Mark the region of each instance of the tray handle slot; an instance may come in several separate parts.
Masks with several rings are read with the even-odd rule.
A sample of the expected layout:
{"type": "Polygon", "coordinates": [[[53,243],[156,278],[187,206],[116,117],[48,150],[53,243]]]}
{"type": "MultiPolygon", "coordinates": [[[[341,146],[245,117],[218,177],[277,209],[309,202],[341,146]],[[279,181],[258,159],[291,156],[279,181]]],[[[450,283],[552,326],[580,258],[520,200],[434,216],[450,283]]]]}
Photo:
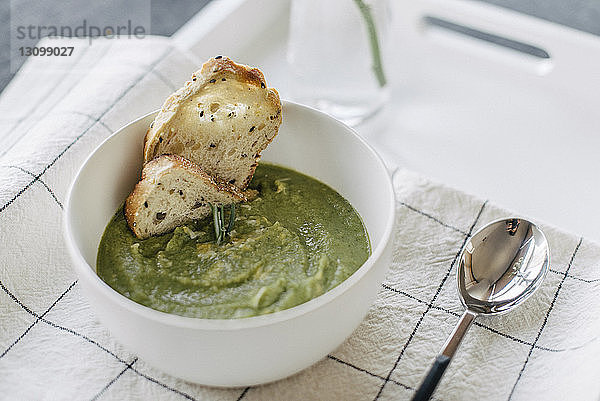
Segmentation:
{"type": "Polygon", "coordinates": [[[550,59],[551,57],[547,51],[539,47],[488,32],[480,30],[444,19],[428,15],[423,17],[423,22],[428,29],[438,29],[447,30],[495,45],[541,59],[550,59]]]}

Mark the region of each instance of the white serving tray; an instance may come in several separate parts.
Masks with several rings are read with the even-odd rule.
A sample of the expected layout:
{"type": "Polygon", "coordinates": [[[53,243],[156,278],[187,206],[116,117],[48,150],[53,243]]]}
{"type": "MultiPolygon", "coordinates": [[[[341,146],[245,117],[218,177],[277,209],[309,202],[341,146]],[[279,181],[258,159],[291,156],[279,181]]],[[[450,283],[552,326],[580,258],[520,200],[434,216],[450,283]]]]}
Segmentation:
{"type": "MultiPolygon", "coordinates": [[[[482,3],[464,0],[391,0],[392,30],[392,47],[386,68],[392,82],[393,96],[387,110],[375,120],[357,129],[382,154],[391,167],[405,167],[452,186],[490,200],[537,220],[552,224],[594,240],[600,241],[600,168],[600,37],[482,3]],[[439,18],[538,47],[546,51],[551,58],[541,59],[450,31],[425,24],[424,17],[439,18]]],[[[285,56],[290,0],[214,0],[173,37],[178,45],[197,56],[199,62],[217,54],[225,54],[242,62],[259,66],[267,77],[270,85],[278,88],[282,96],[287,98],[289,87],[285,56]]]]}

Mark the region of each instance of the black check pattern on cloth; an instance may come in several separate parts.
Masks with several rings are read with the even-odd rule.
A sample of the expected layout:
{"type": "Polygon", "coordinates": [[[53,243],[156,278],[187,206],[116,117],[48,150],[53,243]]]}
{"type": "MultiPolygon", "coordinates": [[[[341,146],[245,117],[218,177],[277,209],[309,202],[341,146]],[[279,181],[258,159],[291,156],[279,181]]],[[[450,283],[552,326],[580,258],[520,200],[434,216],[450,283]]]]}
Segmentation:
{"type": "MultiPolygon", "coordinates": [[[[74,281],[50,306],[43,314],[38,315],[16,298],[0,280],[0,288],[15,302],[28,313],[37,318],[9,347],[0,354],[0,358],[7,354],[11,348],[28,334],[32,327],[41,322],[49,325],[59,330],[69,333],[93,344],[105,352],[109,353],[125,366],[123,370],[108,382],[93,399],[97,399],[127,371],[129,370],[150,381],[189,400],[194,400],[195,398],[186,393],[171,387],[141,372],[134,367],[137,357],[129,363],[92,339],[73,330],[55,323],[44,318],[51,309],[62,300],[65,295],[78,283],[74,281]]],[[[386,378],[331,355],[327,355],[329,359],[346,366],[382,380],[382,385],[376,399],[380,396],[382,390],[389,382],[409,390],[414,390],[414,388],[390,378],[393,368],[386,378]]],[[[562,352],[570,349],[553,349],[539,346],[536,344],[547,321],[547,315],[535,341],[531,343],[493,329],[476,321],[475,324],[499,335],[517,342],[528,345],[533,348],[551,352],[562,352]]],[[[394,288],[384,283],[382,288],[428,305],[428,309],[422,314],[420,322],[429,309],[437,309],[459,317],[457,313],[441,307],[433,305],[437,292],[433,300],[428,303],[405,292],[394,288]]],[[[570,277],[576,279],[580,279],[569,275],[569,270],[583,239],[580,239],[565,273],[553,271],[563,276],[560,284],[556,291],[555,296],[548,311],[549,315],[565,279],[570,277]]],[[[409,209],[458,232],[462,231],[438,220],[432,216],[413,207],[402,203],[409,209]]],[[[465,233],[465,238],[457,254],[453,260],[452,265],[456,262],[457,257],[477,222],[485,206],[484,202],[468,233],[465,233]]],[[[399,361],[418,327],[417,325],[403,348],[397,361],[399,361]]],[[[252,387],[246,387],[241,393],[237,400],[242,400],[252,387]]],[[[515,385],[516,386],[521,375],[527,364],[531,351],[523,366],[515,385]]],[[[450,274],[451,267],[444,277],[440,287],[450,274]]],[[[48,191],[53,194],[52,190],[48,187],[48,191]]],[[[509,395],[509,400],[514,390],[509,395]]],[[[597,280],[585,280],[591,282],[597,280]]],[[[26,172],[31,176],[31,172],[26,172]]]]}
{"type": "Polygon", "coordinates": [[[114,384],[124,373],[131,369],[132,369],[133,364],[137,363],[138,358],[136,356],[130,363],[126,365],[124,369],[120,371],[118,375],[116,376],[99,391],[92,399],[94,401],[98,399],[106,392],[108,388],[114,384]]]}
{"type": "Polygon", "coordinates": [[[543,331],[546,326],[549,316],[555,304],[561,289],[566,278],[572,265],[576,255],[582,243],[583,239],[584,238],[580,238],[572,255],[564,275],[561,280],[557,288],[550,305],[546,313],[542,324],[533,343],[530,348],[529,352],[525,361],[512,388],[508,397],[508,400],[511,400],[515,390],[529,361],[535,347],[543,331]]]}
{"type": "MultiPolygon", "coordinates": [[[[405,384],[391,378],[391,375],[397,366],[403,355],[404,351],[412,339],[426,313],[431,309],[439,310],[459,318],[460,314],[450,310],[433,304],[435,299],[448,277],[462,249],[466,243],[483,212],[487,202],[483,203],[475,219],[468,232],[459,229],[440,220],[429,213],[423,211],[402,201],[398,201],[398,203],[410,210],[423,216],[445,227],[464,235],[465,237],[451,265],[438,288],[435,296],[430,302],[424,301],[401,290],[396,289],[385,283],[381,285],[385,289],[416,301],[427,305],[428,309],[423,313],[413,332],[408,339],[400,354],[393,368],[386,377],[377,374],[331,355],[326,356],[331,360],[371,376],[382,380],[381,388],[374,399],[378,400],[384,388],[389,382],[411,391],[416,391],[414,387],[405,384]]],[[[473,324],[502,337],[521,344],[529,346],[533,349],[556,353],[569,351],[578,349],[587,345],[587,343],[575,347],[561,348],[554,348],[544,347],[537,344],[537,339],[533,343],[502,332],[475,320],[473,324]]],[[[581,238],[572,256],[567,269],[569,269],[580,246],[584,238],[581,238]]],[[[554,271],[557,274],[564,275],[563,279],[570,278],[577,280],[583,280],[577,277],[570,275],[567,270],[565,273],[554,271]]],[[[247,394],[251,387],[247,387],[239,397],[238,401],[243,399],[247,394]]],[[[557,288],[553,302],[555,302],[560,288],[557,288]]],[[[599,281],[597,280],[585,280],[589,282],[599,281]]],[[[545,326],[547,318],[547,314],[543,324],[545,326]]],[[[525,370],[526,361],[521,370],[525,370]]],[[[439,399],[434,395],[432,399],[439,399]]],[[[547,313],[550,313],[551,307],[547,313]]],[[[543,329],[543,325],[540,332],[540,334],[543,329]]],[[[509,394],[509,400],[512,393],[509,394]]],[[[597,340],[593,339],[590,342],[597,340]]]]}
{"type": "MultiPolygon", "coordinates": [[[[45,312],[38,316],[36,316],[36,320],[14,341],[0,354],[0,359],[4,357],[16,344],[28,334],[30,330],[44,318],[65,295],[74,287],[77,282],[78,281],[74,281],[51,305],[47,308],[45,312]]],[[[18,301],[18,304],[22,305],[22,303],[16,299],[16,297],[8,292],[8,291],[0,281],[0,285],[5,292],[14,299],[18,301]]]]}
{"type": "Polygon", "coordinates": [[[131,370],[138,375],[152,382],[189,400],[196,400],[193,397],[177,389],[171,387],[150,376],[149,376],[134,368],[133,365],[137,359],[129,363],[107,348],[96,341],[67,327],[62,326],[43,317],[66,295],[66,293],[76,285],[75,281],[42,315],[38,315],[25,305],[11,292],[10,292],[0,280],[0,288],[16,303],[24,310],[31,315],[37,320],[21,335],[15,341],[8,349],[3,352],[2,356],[5,356],[12,347],[26,335],[37,322],[42,322],[56,329],[70,334],[80,338],[94,345],[103,351],[114,357],[118,361],[127,367],[115,378],[111,379],[98,395],[105,392],[112,384],[128,370],[131,370]]]}
{"type": "MultiPolygon", "coordinates": [[[[427,308],[422,314],[415,326],[408,339],[401,350],[399,355],[392,368],[389,372],[374,399],[378,400],[387,384],[390,380],[392,374],[398,365],[406,349],[414,337],[427,313],[431,310],[435,301],[440,293],[454,266],[460,255],[462,249],[466,243],[474,228],[478,222],[481,215],[487,203],[487,201],[482,204],[482,205],[467,233],[464,236],[463,242],[454,257],[449,268],[443,277],[431,301],[427,304],[427,308]]],[[[431,217],[424,213],[420,213],[427,217],[431,217]]],[[[436,218],[434,221],[438,222],[436,218]]]]}
{"type": "MultiPolygon", "coordinates": [[[[45,181],[38,177],[37,179],[46,189],[60,208],[61,209],[63,209],[63,205],[62,203],[57,197],[54,191],[47,185],[45,181]]],[[[8,166],[2,166],[2,167],[15,169],[19,170],[32,177],[35,179],[36,175],[30,171],[22,167],[18,166],[10,165],[6,165],[8,166]]]]}
{"type": "MultiPolygon", "coordinates": [[[[6,132],[7,135],[13,132],[18,132],[18,129],[24,121],[29,120],[29,116],[43,103],[46,101],[47,96],[56,90],[65,80],[75,68],[79,62],[84,59],[90,47],[85,47],[83,51],[79,53],[72,68],[64,70],[64,75],[54,83],[48,91],[42,96],[40,96],[39,100],[30,107],[27,113],[23,113],[23,117],[16,120],[14,125],[11,126],[6,132]]],[[[27,129],[15,139],[12,140],[10,144],[3,149],[0,153],[0,157],[8,153],[13,146],[22,138],[26,136],[31,130],[27,129]]],[[[79,82],[79,80],[73,80],[71,88],[75,87],[79,82]]]]}
{"type": "Polygon", "coordinates": [[[77,136],[49,163],[44,167],[40,173],[34,175],[32,180],[25,186],[17,192],[17,194],[2,206],[0,208],[0,213],[11,204],[39,179],[50,168],[76,143],[83,137],[108,113],[118,104],[118,100],[124,97],[129,92],[160,63],[159,62],[169,55],[174,49],[168,49],[156,59],[153,63],[148,66],[147,70],[143,73],[126,88],[116,99],[113,103],[98,116],[93,121],[81,134],[77,136]]]}
{"type": "MultiPolygon", "coordinates": [[[[38,118],[32,118],[28,113],[23,117],[17,120],[16,125],[10,131],[14,131],[23,121],[28,120],[34,121],[34,123],[14,140],[9,145],[0,156],[4,155],[22,139],[26,137],[32,130],[40,119],[54,110],[59,100],[56,100],[47,110],[44,115],[38,118]]],[[[83,60],[90,50],[91,46],[89,46],[84,48],[79,57],[71,68],[67,70],[63,79],[57,79],[56,83],[48,93],[48,94],[57,89],[63,81],[69,82],[66,79],[72,71],[75,71],[80,61],[83,60]]],[[[82,81],[89,77],[90,71],[88,71],[77,79],[73,79],[66,90],[62,93],[67,93],[78,85],[82,81]]],[[[113,45],[111,42],[110,44],[104,47],[101,52],[95,59],[99,62],[109,52],[113,45]]],[[[39,105],[43,102],[46,96],[44,94],[30,111],[35,111],[39,105]]],[[[88,114],[75,111],[71,113],[83,115],[93,120],[96,120],[96,118],[88,114]]],[[[103,122],[98,119],[96,122],[108,129],[110,133],[114,132],[108,128],[103,122]]],[[[154,70],[154,66],[150,71],[154,70]]]]}
{"type": "MultiPolygon", "coordinates": [[[[120,377],[128,370],[131,370],[141,377],[181,396],[187,399],[194,400],[193,397],[181,391],[171,387],[148,375],[134,368],[133,365],[137,360],[137,358],[128,363],[107,348],[92,339],[73,330],[67,327],[62,326],[44,318],[64,297],[78,282],[74,281],[42,314],[37,314],[24,304],[0,281],[0,288],[17,304],[24,310],[37,319],[0,354],[0,359],[4,357],[8,352],[30,332],[32,328],[40,322],[44,323],[59,330],[69,333],[93,344],[114,357],[120,362],[127,366],[117,377],[112,379],[97,395],[96,398],[100,396],[120,377]]],[[[138,84],[148,73],[152,72],[159,62],[169,55],[173,51],[172,47],[158,57],[154,62],[150,64],[145,72],[144,72],[125,89],[107,109],[95,118],[85,113],[75,111],[72,113],[83,115],[93,120],[92,124],[87,127],[84,131],[73,139],[66,147],[62,149],[54,159],[42,169],[41,173],[35,174],[19,166],[8,165],[3,167],[17,169],[31,176],[32,180],[17,192],[16,195],[0,207],[0,214],[32,186],[35,182],[40,181],[52,196],[62,210],[62,205],[51,188],[46,183],[41,180],[42,175],[51,167],[78,141],[96,124],[102,125],[111,132],[113,131],[100,120],[118,103],[118,101],[138,84]]]]}
{"type": "MultiPolygon", "coordinates": [[[[78,283],[75,281],[57,298],[43,314],[38,315],[20,301],[0,281],[0,288],[27,312],[37,319],[0,355],[0,359],[33,328],[32,327],[40,322],[43,322],[55,328],[69,333],[90,342],[111,355],[125,365],[124,369],[115,377],[111,379],[101,391],[96,395],[95,399],[97,399],[127,371],[130,370],[142,377],[178,394],[187,399],[194,400],[192,396],[169,386],[135,369],[134,365],[137,360],[137,358],[130,362],[125,361],[109,350],[93,340],[66,327],[61,326],[44,318],[47,313],[78,283]]],[[[391,372],[386,378],[342,360],[332,355],[328,355],[329,359],[382,380],[381,390],[390,382],[409,390],[414,390],[414,388],[397,381],[390,378],[391,372]]],[[[530,346],[532,350],[535,348],[552,352],[561,352],[569,349],[553,349],[537,346],[536,342],[539,338],[539,334],[534,343],[529,343],[504,333],[498,331],[477,322],[474,323],[501,336],[530,346]]],[[[569,270],[577,251],[581,244],[582,238],[578,244],[565,273],[554,272],[563,276],[561,284],[557,289],[556,294],[548,311],[550,313],[562,284],[567,277],[573,277],[569,275],[569,270]]],[[[383,284],[383,288],[413,299],[421,303],[426,303],[426,302],[408,294],[404,291],[393,288],[387,284],[383,284]]],[[[409,207],[405,204],[410,209],[441,224],[458,232],[462,232],[460,230],[448,225],[429,215],[413,207],[409,207]]],[[[464,233],[466,237],[460,249],[452,263],[454,264],[459,253],[479,218],[485,206],[484,203],[468,233],[464,233]]],[[[433,305],[433,301],[427,303],[428,307],[427,311],[432,308],[440,310],[453,315],[458,316],[458,314],[449,310],[433,305]]],[[[248,387],[243,390],[238,399],[243,399],[251,388],[248,387]]],[[[451,267],[443,279],[444,283],[449,276],[451,267]]],[[[403,350],[404,350],[413,337],[411,334],[403,350]]],[[[547,315],[544,324],[540,329],[540,335],[547,320],[547,315]]],[[[402,350],[397,361],[403,356],[402,350]]],[[[522,368],[521,373],[525,368],[527,360],[522,368]]],[[[417,325],[412,334],[418,329],[417,325]]],[[[53,191],[48,187],[49,193],[53,191]]],[[[419,322],[421,321],[426,312],[425,312],[419,322]]],[[[377,397],[381,394],[380,390],[377,397]]],[[[512,394],[512,390],[509,398],[512,394]]]]}
{"type": "MultiPolygon", "coordinates": [[[[123,367],[116,376],[110,378],[93,399],[100,399],[126,372],[131,371],[140,377],[186,399],[192,400],[196,399],[187,393],[176,388],[168,385],[145,373],[136,367],[137,357],[127,361],[97,341],[68,327],[60,325],[46,318],[49,312],[64,299],[67,294],[77,285],[77,281],[72,282],[48,308],[41,315],[35,312],[20,300],[0,280],[0,289],[12,299],[23,310],[35,318],[34,322],[27,327],[0,355],[0,360],[10,352],[12,348],[30,333],[33,327],[41,322],[61,332],[70,334],[94,345],[99,349],[114,357],[123,367]]],[[[433,304],[439,294],[444,283],[448,278],[462,248],[478,221],[485,207],[485,202],[481,207],[475,221],[467,232],[459,229],[447,223],[427,212],[403,202],[399,202],[402,206],[431,220],[442,226],[457,232],[465,236],[463,243],[453,260],[432,300],[428,302],[387,284],[383,284],[384,289],[427,306],[401,351],[393,367],[385,377],[329,354],[328,359],[337,363],[381,380],[382,384],[376,397],[378,399],[386,385],[391,383],[407,390],[413,391],[414,387],[407,385],[396,380],[391,377],[407,347],[413,338],[425,316],[432,309],[439,310],[454,316],[459,315],[455,312],[433,304]]],[[[534,341],[529,342],[507,334],[478,322],[475,324],[495,334],[530,347],[529,353],[521,369],[508,398],[510,400],[528,363],[534,349],[550,352],[563,352],[581,347],[574,347],[559,349],[539,346],[537,343],[548,321],[548,317],[553,309],[564,282],[567,278],[582,282],[589,283],[600,281],[600,279],[584,279],[570,275],[571,265],[584,239],[580,239],[565,272],[551,270],[552,273],[562,276],[544,320],[534,341]]],[[[62,204],[50,187],[41,177],[57,160],[95,124],[103,125],[108,131],[113,131],[100,120],[116,103],[115,101],[111,107],[99,116],[95,117],[76,111],[72,113],[85,115],[93,121],[92,125],[79,135],[44,168],[41,173],[36,174],[22,167],[11,165],[2,167],[17,169],[30,176],[32,180],[18,192],[16,196],[0,208],[1,213],[38,180],[46,189],[58,206],[62,208],[62,204]]],[[[135,86],[146,74],[153,72],[154,64],[124,92],[125,93],[135,86]]],[[[251,391],[251,387],[245,387],[240,393],[237,399],[241,400],[251,391]]]]}

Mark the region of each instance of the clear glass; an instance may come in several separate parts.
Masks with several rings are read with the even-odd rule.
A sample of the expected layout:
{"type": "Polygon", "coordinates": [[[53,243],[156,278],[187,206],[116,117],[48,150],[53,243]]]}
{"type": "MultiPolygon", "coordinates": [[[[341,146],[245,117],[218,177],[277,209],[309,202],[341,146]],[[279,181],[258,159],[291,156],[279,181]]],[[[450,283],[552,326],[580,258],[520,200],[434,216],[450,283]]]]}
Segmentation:
{"type": "Polygon", "coordinates": [[[357,125],[378,112],[389,98],[389,90],[383,61],[387,45],[388,15],[388,0],[293,0],[290,17],[290,27],[287,54],[290,76],[290,94],[294,100],[318,108],[351,125],[357,125]],[[361,9],[361,5],[367,6],[361,9]]]}

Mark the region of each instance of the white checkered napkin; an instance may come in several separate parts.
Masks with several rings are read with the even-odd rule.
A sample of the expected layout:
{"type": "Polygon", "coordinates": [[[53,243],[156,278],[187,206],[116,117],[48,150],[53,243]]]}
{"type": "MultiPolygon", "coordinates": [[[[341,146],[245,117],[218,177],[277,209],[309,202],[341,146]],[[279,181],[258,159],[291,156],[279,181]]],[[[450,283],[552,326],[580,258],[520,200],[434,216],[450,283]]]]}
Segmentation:
{"type": "MultiPolygon", "coordinates": [[[[56,71],[48,68],[49,59],[31,59],[0,98],[0,116],[4,123],[0,132],[0,304],[0,400],[76,399],[151,400],[386,400],[409,399],[462,311],[455,288],[455,264],[468,235],[486,222],[509,214],[484,202],[402,170],[396,178],[398,220],[395,253],[390,272],[368,317],[345,343],[314,366],[290,378],[267,385],[242,389],[213,389],[187,383],[154,370],[115,342],[98,322],[80,292],[62,241],[60,222],[65,191],[82,161],[100,141],[123,124],[155,108],[198,67],[162,39],[147,38],[141,41],[98,41],[68,61],[71,68],[56,71]]],[[[547,226],[542,226],[551,244],[551,271],[540,290],[520,308],[503,317],[477,318],[434,396],[442,400],[482,399],[487,400],[597,400],[600,395],[600,368],[595,361],[600,352],[600,300],[597,294],[600,284],[600,246],[547,226]]]]}

